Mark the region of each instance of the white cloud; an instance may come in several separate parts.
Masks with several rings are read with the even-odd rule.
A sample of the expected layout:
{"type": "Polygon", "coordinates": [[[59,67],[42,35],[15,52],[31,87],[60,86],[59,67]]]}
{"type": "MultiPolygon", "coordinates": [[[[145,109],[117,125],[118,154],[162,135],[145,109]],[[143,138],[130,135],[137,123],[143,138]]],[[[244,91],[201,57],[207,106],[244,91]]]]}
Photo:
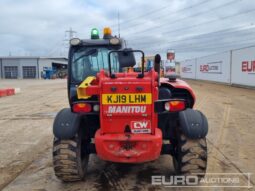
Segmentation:
{"type": "Polygon", "coordinates": [[[112,26],[115,33],[117,32],[117,12],[120,11],[121,34],[133,48],[141,48],[148,54],[154,54],[158,52],[164,54],[168,48],[172,48],[176,49],[176,56],[180,59],[208,54],[245,45],[255,43],[253,36],[254,30],[237,31],[239,26],[252,27],[251,23],[255,23],[255,11],[246,14],[234,15],[246,11],[255,9],[255,2],[247,0],[228,0],[224,1],[218,0],[212,0],[208,1],[200,0],[159,0],[155,1],[137,0],[113,0],[109,1],[101,0],[43,0],[39,1],[27,0],[1,0],[0,5],[1,9],[0,14],[0,56],[6,56],[10,52],[14,55],[38,55],[36,56],[57,55],[64,48],[63,43],[65,36],[65,31],[71,27],[78,32],[78,36],[82,38],[89,38],[90,29],[94,27],[101,29],[105,26],[112,26]],[[212,32],[233,28],[237,28],[228,31],[233,33],[226,35],[212,33],[212,32]],[[233,45],[221,49],[222,45],[231,45],[231,41],[233,45]],[[211,35],[197,36],[206,33],[211,33],[211,35]]]}

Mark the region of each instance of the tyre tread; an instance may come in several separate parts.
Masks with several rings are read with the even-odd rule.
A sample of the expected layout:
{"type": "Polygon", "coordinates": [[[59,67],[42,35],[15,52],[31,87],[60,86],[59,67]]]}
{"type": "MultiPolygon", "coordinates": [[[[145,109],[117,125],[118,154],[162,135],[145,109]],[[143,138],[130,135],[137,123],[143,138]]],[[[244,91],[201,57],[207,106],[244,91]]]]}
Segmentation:
{"type": "Polygon", "coordinates": [[[177,160],[178,164],[178,168],[177,170],[179,174],[188,175],[193,175],[197,173],[200,178],[204,176],[206,172],[207,162],[207,149],[206,138],[198,139],[190,139],[186,137],[186,136],[182,134],[179,139],[179,148],[178,150],[179,154],[177,160]]]}
{"type": "Polygon", "coordinates": [[[55,174],[57,177],[63,181],[67,182],[71,182],[75,181],[82,180],[83,177],[80,176],[79,171],[78,159],[77,152],[78,147],[77,146],[77,138],[75,137],[74,139],[68,140],[60,140],[56,138],[54,139],[53,150],[53,163],[55,174]]]}

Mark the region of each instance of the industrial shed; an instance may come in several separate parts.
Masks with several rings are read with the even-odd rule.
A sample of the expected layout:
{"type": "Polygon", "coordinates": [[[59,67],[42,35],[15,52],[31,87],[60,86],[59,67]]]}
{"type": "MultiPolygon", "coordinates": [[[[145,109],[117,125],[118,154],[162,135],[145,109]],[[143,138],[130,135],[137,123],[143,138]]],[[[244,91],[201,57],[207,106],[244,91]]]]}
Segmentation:
{"type": "Polygon", "coordinates": [[[68,61],[67,58],[61,57],[57,58],[35,57],[15,57],[9,56],[11,57],[0,57],[0,78],[5,79],[38,79],[42,78],[42,73],[46,70],[53,68],[57,70],[60,69],[66,69],[68,61]]]}

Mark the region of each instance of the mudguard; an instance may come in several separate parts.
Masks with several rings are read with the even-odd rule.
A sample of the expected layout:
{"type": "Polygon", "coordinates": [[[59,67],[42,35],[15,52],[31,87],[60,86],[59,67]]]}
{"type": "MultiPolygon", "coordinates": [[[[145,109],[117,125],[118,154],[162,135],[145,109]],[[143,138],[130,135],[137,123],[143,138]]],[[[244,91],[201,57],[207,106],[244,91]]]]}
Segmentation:
{"type": "Polygon", "coordinates": [[[181,131],[189,138],[192,139],[196,139],[203,138],[207,135],[208,131],[208,124],[207,119],[204,114],[199,111],[191,109],[187,109],[179,113],[180,127],[181,131]]]}
{"type": "Polygon", "coordinates": [[[73,114],[69,108],[65,108],[60,111],[55,118],[53,125],[53,130],[54,136],[60,139],[69,139],[75,136],[79,128],[80,121],[80,117],[78,114],[74,113],[73,114]]]}

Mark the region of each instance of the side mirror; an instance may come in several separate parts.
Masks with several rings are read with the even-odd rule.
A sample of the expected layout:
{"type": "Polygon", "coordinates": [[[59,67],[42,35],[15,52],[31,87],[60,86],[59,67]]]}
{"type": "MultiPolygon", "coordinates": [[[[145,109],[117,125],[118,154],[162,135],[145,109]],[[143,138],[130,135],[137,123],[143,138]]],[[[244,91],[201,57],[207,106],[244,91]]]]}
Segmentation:
{"type": "Polygon", "coordinates": [[[119,63],[120,65],[120,69],[124,68],[125,67],[134,67],[136,64],[136,62],[134,54],[132,51],[132,49],[124,49],[123,51],[119,51],[118,54],[119,63]]]}

